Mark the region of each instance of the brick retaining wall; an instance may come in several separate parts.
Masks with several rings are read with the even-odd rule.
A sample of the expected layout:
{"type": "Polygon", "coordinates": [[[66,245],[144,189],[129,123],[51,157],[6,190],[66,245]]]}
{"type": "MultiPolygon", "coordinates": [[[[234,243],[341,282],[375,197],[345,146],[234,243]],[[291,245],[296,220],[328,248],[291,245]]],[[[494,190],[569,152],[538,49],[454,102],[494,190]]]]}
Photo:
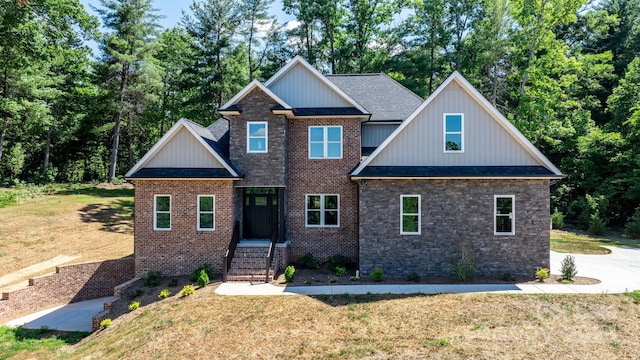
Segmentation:
{"type": "Polygon", "coordinates": [[[2,293],[0,304],[0,322],[5,322],[23,315],[66,304],[85,300],[113,295],[114,287],[134,277],[134,258],[124,258],[113,260],[60,266],[56,267],[56,273],[37,277],[29,279],[29,287],[2,293]]]}

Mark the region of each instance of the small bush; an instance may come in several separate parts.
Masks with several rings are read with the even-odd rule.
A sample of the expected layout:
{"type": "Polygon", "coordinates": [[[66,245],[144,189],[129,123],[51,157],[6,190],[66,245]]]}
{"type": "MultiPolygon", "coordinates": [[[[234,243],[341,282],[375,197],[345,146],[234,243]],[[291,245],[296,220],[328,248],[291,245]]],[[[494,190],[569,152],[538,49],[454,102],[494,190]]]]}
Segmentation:
{"type": "Polygon", "coordinates": [[[180,294],[182,297],[186,297],[194,294],[195,293],[195,289],[193,285],[185,285],[181,291],[180,294]]]}
{"type": "Polygon", "coordinates": [[[330,283],[334,283],[337,282],[337,278],[334,276],[330,276],[329,278],[328,276],[328,280],[330,283]]]}
{"type": "Polygon", "coordinates": [[[347,268],[352,267],[353,263],[350,258],[347,257],[341,254],[337,254],[327,258],[326,262],[325,260],[325,265],[330,269],[334,269],[337,267],[342,267],[347,268]]]}
{"type": "Polygon", "coordinates": [[[309,285],[311,285],[313,283],[313,279],[306,279],[305,281],[304,279],[304,284],[309,285]]]}
{"type": "Polygon", "coordinates": [[[510,271],[507,271],[502,274],[501,278],[503,281],[512,282],[516,280],[516,277],[514,273],[510,271]]]}
{"type": "Polygon", "coordinates": [[[417,282],[416,283],[421,281],[421,277],[414,271],[412,271],[407,277],[407,281],[413,282],[417,282]]]}
{"type": "Polygon", "coordinates": [[[306,254],[301,257],[298,261],[298,265],[303,268],[314,269],[318,269],[319,267],[319,263],[312,253],[308,252],[306,254]]]}
{"type": "Polygon", "coordinates": [[[376,267],[371,273],[371,278],[372,278],[374,282],[379,282],[383,281],[384,277],[384,273],[382,268],[378,267],[376,267]]]}
{"type": "Polygon", "coordinates": [[[626,292],[623,294],[632,298],[636,304],[640,304],[640,290],[635,290],[632,292],[626,292]]]}
{"type": "Polygon", "coordinates": [[[191,274],[189,278],[190,281],[195,282],[197,281],[200,276],[201,271],[204,270],[207,274],[210,279],[215,277],[215,272],[211,264],[207,263],[203,263],[203,264],[197,267],[191,274]]]}
{"type": "Polygon", "coordinates": [[[461,256],[454,259],[452,263],[452,268],[457,280],[464,282],[471,279],[475,277],[476,272],[476,268],[475,255],[473,247],[470,243],[464,243],[462,246],[461,256]]]}
{"type": "Polygon", "coordinates": [[[167,298],[172,294],[170,290],[168,289],[165,289],[161,290],[157,298],[161,300],[167,298]]]}
{"type": "Polygon", "coordinates": [[[295,268],[293,265],[289,265],[285,270],[284,274],[286,282],[292,282],[294,278],[295,274],[295,268]]]}
{"type": "Polygon", "coordinates": [[[598,212],[595,212],[591,217],[591,219],[589,225],[588,232],[593,235],[602,235],[605,233],[605,229],[606,229],[604,220],[601,218],[598,212]]]}
{"type": "Polygon", "coordinates": [[[171,278],[168,284],[169,287],[176,287],[178,284],[178,279],[176,278],[171,278]]]}
{"type": "Polygon", "coordinates": [[[338,276],[346,276],[347,272],[346,268],[344,267],[339,266],[335,268],[336,274],[338,276]]]}
{"type": "Polygon", "coordinates": [[[144,294],[144,290],[142,288],[138,288],[134,290],[128,292],[128,295],[130,299],[134,299],[144,294]]]}
{"type": "Polygon", "coordinates": [[[571,256],[572,255],[568,255],[562,260],[561,265],[561,271],[563,283],[565,281],[570,282],[577,274],[577,268],[575,262],[575,257],[571,256]]]}
{"type": "Polygon", "coordinates": [[[102,330],[106,329],[107,328],[112,325],[112,320],[108,318],[106,319],[105,319],[100,322],[100,326],[99,329],[102,330]]]}
{"type": "Polygon", "coordinates": [[[545,268],[538,267],[536,270],[535,275],[538,280],[538,281],[543,282],[547,279],[549,278],[549,269],[545,268]]]}
{"type": "Polygon", "coordinates": [[[210,280],[209,277],[204,269],[200,272],[197,282],[198,286],[203,287],[204,287],[209,284],[210,280]]]}
{"type": "Polygon", "coordinates": [[[144,280],[144,285],[147,286],[151,287],[155,287],[160,285],[162,275],[160,271],[148,271],[146,276],[144,280]]]}
{"type": "Polygon", "coordinates": [[[352,276],[348,279],[351,281],[358,281],[359,279],[360,278],[356,276],[352,276]]]}
{"type": "Polygon", "coordinates": [[[631,238],[636,239],[640,239],[640,209],[637,209],[632,218],[629,220],[625,226],[625,233],[631,238]]]}
{"type": "Polygon", "coordinates": [[[564,225],[564,216],[562,212],[559,212],[557,208],[556,208],[554,212],[551,216],[551,221],[553,230],[554,229],[562,229],[564,225]]]}
{"type": "Polygon", "coordinates": [[[129,311],[133,311],[139,308],[140,304],[140,302],[136,301],[132,301],[129,305],[128,307],[129,311]]]}

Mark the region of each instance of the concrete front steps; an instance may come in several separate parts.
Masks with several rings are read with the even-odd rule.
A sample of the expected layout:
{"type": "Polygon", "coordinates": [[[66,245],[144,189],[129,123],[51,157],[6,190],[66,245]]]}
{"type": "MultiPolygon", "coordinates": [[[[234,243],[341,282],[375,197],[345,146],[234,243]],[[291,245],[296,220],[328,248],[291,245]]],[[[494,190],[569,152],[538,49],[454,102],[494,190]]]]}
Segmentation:
{"type": "MultiPolygon", "coordinates": [[[[265,282],[265,257],[267,256],[269,248],[267,247],[237,247],[227,277],[227,281],[232,282],[265,282]]],[[[269,273],[269,281],[273,280],[277,266],[277,260],[274,256],[269,273]]]]}

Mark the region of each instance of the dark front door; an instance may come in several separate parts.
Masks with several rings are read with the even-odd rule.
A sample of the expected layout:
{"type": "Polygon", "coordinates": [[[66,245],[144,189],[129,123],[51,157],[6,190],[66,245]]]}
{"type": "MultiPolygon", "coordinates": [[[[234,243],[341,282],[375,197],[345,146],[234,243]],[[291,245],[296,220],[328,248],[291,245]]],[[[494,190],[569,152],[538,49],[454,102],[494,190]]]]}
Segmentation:
{"type": "Polygon", "coordinates": [[[243,220],[244,226],[244,239],[271,239],[274,228],[278,223],[278,195],[275,188],[246,188],[244,195],[244,216],[243,220]]]}

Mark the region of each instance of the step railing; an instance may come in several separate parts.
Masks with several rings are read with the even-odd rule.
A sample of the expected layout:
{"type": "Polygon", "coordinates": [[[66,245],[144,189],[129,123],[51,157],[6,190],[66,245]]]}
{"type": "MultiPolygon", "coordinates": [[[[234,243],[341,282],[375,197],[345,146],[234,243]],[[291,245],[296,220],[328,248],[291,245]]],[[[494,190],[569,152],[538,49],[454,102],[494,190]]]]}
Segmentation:
{"type": "MultiPolygon", "coordinates": [[[[273,261],[273,259],[275,252],[275,245],[278,239],[278,227],[276,223],[273,227],[271,239],[268,252],[265,258],[265,269],[266,273],[265,278],[265,283],[269,282],[271,266],[273,261]]],[[[275,270],[274,275],[275,277],[275,270]]]]}
{"type": "Polygon", "coordinates": [[[236,221],[234,225],[231,242],[228,249],[223,257],[223,282],[227,282],[227,278],[231,263],[234,257],[237,246],[239,242],[239,221],[236,221]]]}

